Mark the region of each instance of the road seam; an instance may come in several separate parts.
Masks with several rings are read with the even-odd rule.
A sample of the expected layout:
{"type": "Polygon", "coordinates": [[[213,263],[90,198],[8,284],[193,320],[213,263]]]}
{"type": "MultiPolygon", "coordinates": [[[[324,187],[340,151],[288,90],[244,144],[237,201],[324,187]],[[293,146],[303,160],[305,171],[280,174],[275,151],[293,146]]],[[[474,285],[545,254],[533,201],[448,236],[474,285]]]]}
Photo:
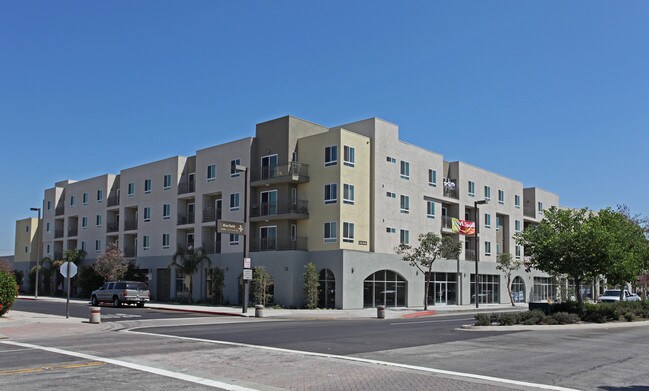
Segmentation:
{"type": "Polygon", "coordinates": [[[169,335],[136,331],[132,329],[130,330],[122,330],[122,332],[169,338],[173,338],[194,341],[233,346],[267,350],[277,352],[295,354],[326,358],[344,360],[376,365],[407,369],[417,371],[458,377],[484,381],[535,388],[546,390],[561,391],[581,391],[579,390],[557,386],[534,383],[494,377],[439,369],[411,365],[381,361],[350,356],[344,356],[331,354],[303,351],[233,342],[212,340],[198,338],[169,335]]]}

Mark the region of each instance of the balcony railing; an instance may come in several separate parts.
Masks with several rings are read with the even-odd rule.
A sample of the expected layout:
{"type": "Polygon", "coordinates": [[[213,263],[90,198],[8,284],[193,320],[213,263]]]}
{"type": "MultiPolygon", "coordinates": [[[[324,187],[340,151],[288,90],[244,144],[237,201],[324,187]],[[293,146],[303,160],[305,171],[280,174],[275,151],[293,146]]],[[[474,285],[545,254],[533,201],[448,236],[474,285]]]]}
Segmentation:
{"type": "Polygon", "coordinates": [[[202,222],[213,222],[217,220],[217,219],[221,219],[222,213],[222,209],[206,208],[203,211],[203,217],[202,222]]]}
{"type": "Polygon", "coordinates": [[[55,216],[60,216],[64,214],[65,213],[65,209],[64,206],[59,206],[55,208],[55,216]]]}
{"type": "Polygon", "coordinates": [[[128,231],[133,230],[137,230],[138,228],[138,224],[137,220],[132,220],[134,221],[126,221],[125,224],[125,230],[128,231]]]}
{"type": "Polygon", "coordinates": [[[78,235],[78,228],[76,227],[69,227],[68,230],[68,235],[69,237],[73,237],[78,235]]]}
{"type": "Polygon", "coordinates": [[[297,162],[288,162],[290,163],[285,163],[274,166],[264,167],[252,171],[251,180],[252,182],[259,181],[264,181],[274,179],[286,179],[294,181],[304,181],[308,180],[308,164],[297,162]]]}
{"type": "Polygon", "coordinates": [[[128,247],[124,249],[124,256],[130,258],[137,257],[137,249],[134,247],[128,247]]]}
{"type": "Polygon", "coordinates": [[[63,230],[62,228],[60,229],[55,229],[54,238],[56,239],[63,238],[63,230]]]}
{"type": "Polygon", "coordinates": [[[252,204],[250,214],[251,217],[257,217],[288,214],[297,214],[308,215],[308,201],[303,200],[299,200],[293,204],[292,202],[279,204],[277,203],[266,203],[252,204]]]}
{"type": "Polygon", "coordinates": [[[107,226],[107,232],[109,233],[116,232],[119,230],[119,226],[118,223],[108,223],[107,226]]]}
{"type": "Polygon", "coordinates": [[[301,237],[291,238],[289,237],[279,237],[275,238],[250,238],[250,251],[254,252],[267,251],[281,251],[298,250],[307,251],[307,237],[301,237]]]}
{"type": "Polygon", "coordinates": [[[473,260],[475,260],[476,256],[476,252],[474,248],[473,250],[472,248],[470,249],[465,249],[464,252],[464,259],[468,261],[473,260]]]}
{"type": "Polygon", "coordinates": [[[110,207],[117,206],[120,204],[120,200],[118,196],[116,195],[114,196],[109,196],[107,202],[107,206],[110,207]]]}
{"type": "Polygon", "coordinates": [[[448,216],[442,216],[442,228],[448,229],[452,229],[452,217],[448,216]]]}
{"type": "Polygon", "coordinates": [[[203,242],[203,249],[204,253],[209,254],[216,254],[221,253],[221,241],[217,241],[213,242],[203,242]]]}
{"type": "Polygon", "coordinates": [[[453,187],[453,188],[446,186],[444,186],[443,195],[446,197],[455,199],[459,199],[458,191],[457,188],[453,187]]]}
{"type": "Polygon", "coordinates": [[[195,182],[188,182],[184,183],[180,183],[178,186],[178,194],[184,194],[191,193],[195,192],[195,182]]]}
{"type": "Polygon", "coordinates": [[[63,259],[63,252],[61,251],[55,251],[53,254],[53,260],[59,260],[63,259]]]}
{"type": "Polygon", "coordinates": [[[178,220],[177,225],[192,224],[194,224],[195,220],[195,214],[193,213],[186,213],[184,214],[178,214],[178,220]]]}

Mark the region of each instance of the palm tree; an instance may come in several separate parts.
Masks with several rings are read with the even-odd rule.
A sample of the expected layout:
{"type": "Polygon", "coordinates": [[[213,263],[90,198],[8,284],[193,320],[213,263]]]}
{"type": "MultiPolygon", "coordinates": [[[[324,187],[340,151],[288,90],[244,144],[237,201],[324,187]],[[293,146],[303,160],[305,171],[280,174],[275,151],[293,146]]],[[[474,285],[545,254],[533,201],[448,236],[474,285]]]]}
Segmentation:
{"type": "Polygon", "coordinates": [[[55,290],[54,286],[55,284],[55,279],[56,273],[59,267],[63,262],[62,260],[54,260],[48,257],[44,257],[30,271],[31,274],[35,274],[38,267],[40,275],[39,277],[43,282],[44,287],[47,293],[54,296],[55,290]]]}
{"type": "Polygon", "coordinates": [[[206,255],[201,247],[197,248],[193,248],[192,246],[186,247],[178,246],[177,250],[172,257],[172,261],[169,266],[169,268],[173,266],[183,272],[183,274],[189,277],[189,295],[188,297],[190,302],[192,301],[193,281],[193,274],[199,270],[202,263],[205,262],[211,266],[211,259],[206,255]]]}

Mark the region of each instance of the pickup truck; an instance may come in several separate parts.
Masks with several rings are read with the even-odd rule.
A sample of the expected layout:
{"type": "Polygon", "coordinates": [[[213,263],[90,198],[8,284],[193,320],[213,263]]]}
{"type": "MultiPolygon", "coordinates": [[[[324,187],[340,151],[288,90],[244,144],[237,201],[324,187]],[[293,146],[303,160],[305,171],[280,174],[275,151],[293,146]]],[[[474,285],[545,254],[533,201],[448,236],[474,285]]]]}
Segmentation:
{"type": "MultiPolygon", "coordinates": [[[[620,301],[620,289],[610,289],[604,292],[604,294],[599,297],[599,302],[615,302],[620,301]]],[[[624,290],[624,294],[623,301],[639,301],[642,299],[638,295],[634,293],[630,293],[628,290],[624,290]]]]}
{"type": "Polygon", "coordinates": [[[146,302],[150,301],[150,292],[148,286],[144,282],[128,281],[118,281],[114,282],[107,282],[98,289],[91,293],[91,304],[95,306],[102,302],[110,302],[114,307],[118,307],[122,304],[137,304],[138,307],[143,307],[146,302]]]}

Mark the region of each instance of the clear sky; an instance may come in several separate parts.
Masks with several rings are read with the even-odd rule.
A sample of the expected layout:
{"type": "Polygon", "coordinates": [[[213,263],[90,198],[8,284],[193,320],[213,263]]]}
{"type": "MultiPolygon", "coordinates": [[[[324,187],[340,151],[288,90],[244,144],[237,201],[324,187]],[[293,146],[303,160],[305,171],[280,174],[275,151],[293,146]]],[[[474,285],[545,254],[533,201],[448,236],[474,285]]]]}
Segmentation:
{"type": "Polygon", "coordinates": [[[40,206],[44,189],[63,179],[84,179],[175,155],[191,155],[198,149],[253,135],[256,123],[291,114],[329,127],[374,116],[399,124],[401,139],[443,154],[447,161],[461,160],[559,194],[564,206],[598,209],[624,203],[637,213],[649,215],[647,168],[649,117],[649,3],[645,1],[471,1],[333,1],[319,2],[297,1],[2,1],[0,9],[0,255],[13,254],[15,220],[34,215],[28,208],[40,206]]]}

